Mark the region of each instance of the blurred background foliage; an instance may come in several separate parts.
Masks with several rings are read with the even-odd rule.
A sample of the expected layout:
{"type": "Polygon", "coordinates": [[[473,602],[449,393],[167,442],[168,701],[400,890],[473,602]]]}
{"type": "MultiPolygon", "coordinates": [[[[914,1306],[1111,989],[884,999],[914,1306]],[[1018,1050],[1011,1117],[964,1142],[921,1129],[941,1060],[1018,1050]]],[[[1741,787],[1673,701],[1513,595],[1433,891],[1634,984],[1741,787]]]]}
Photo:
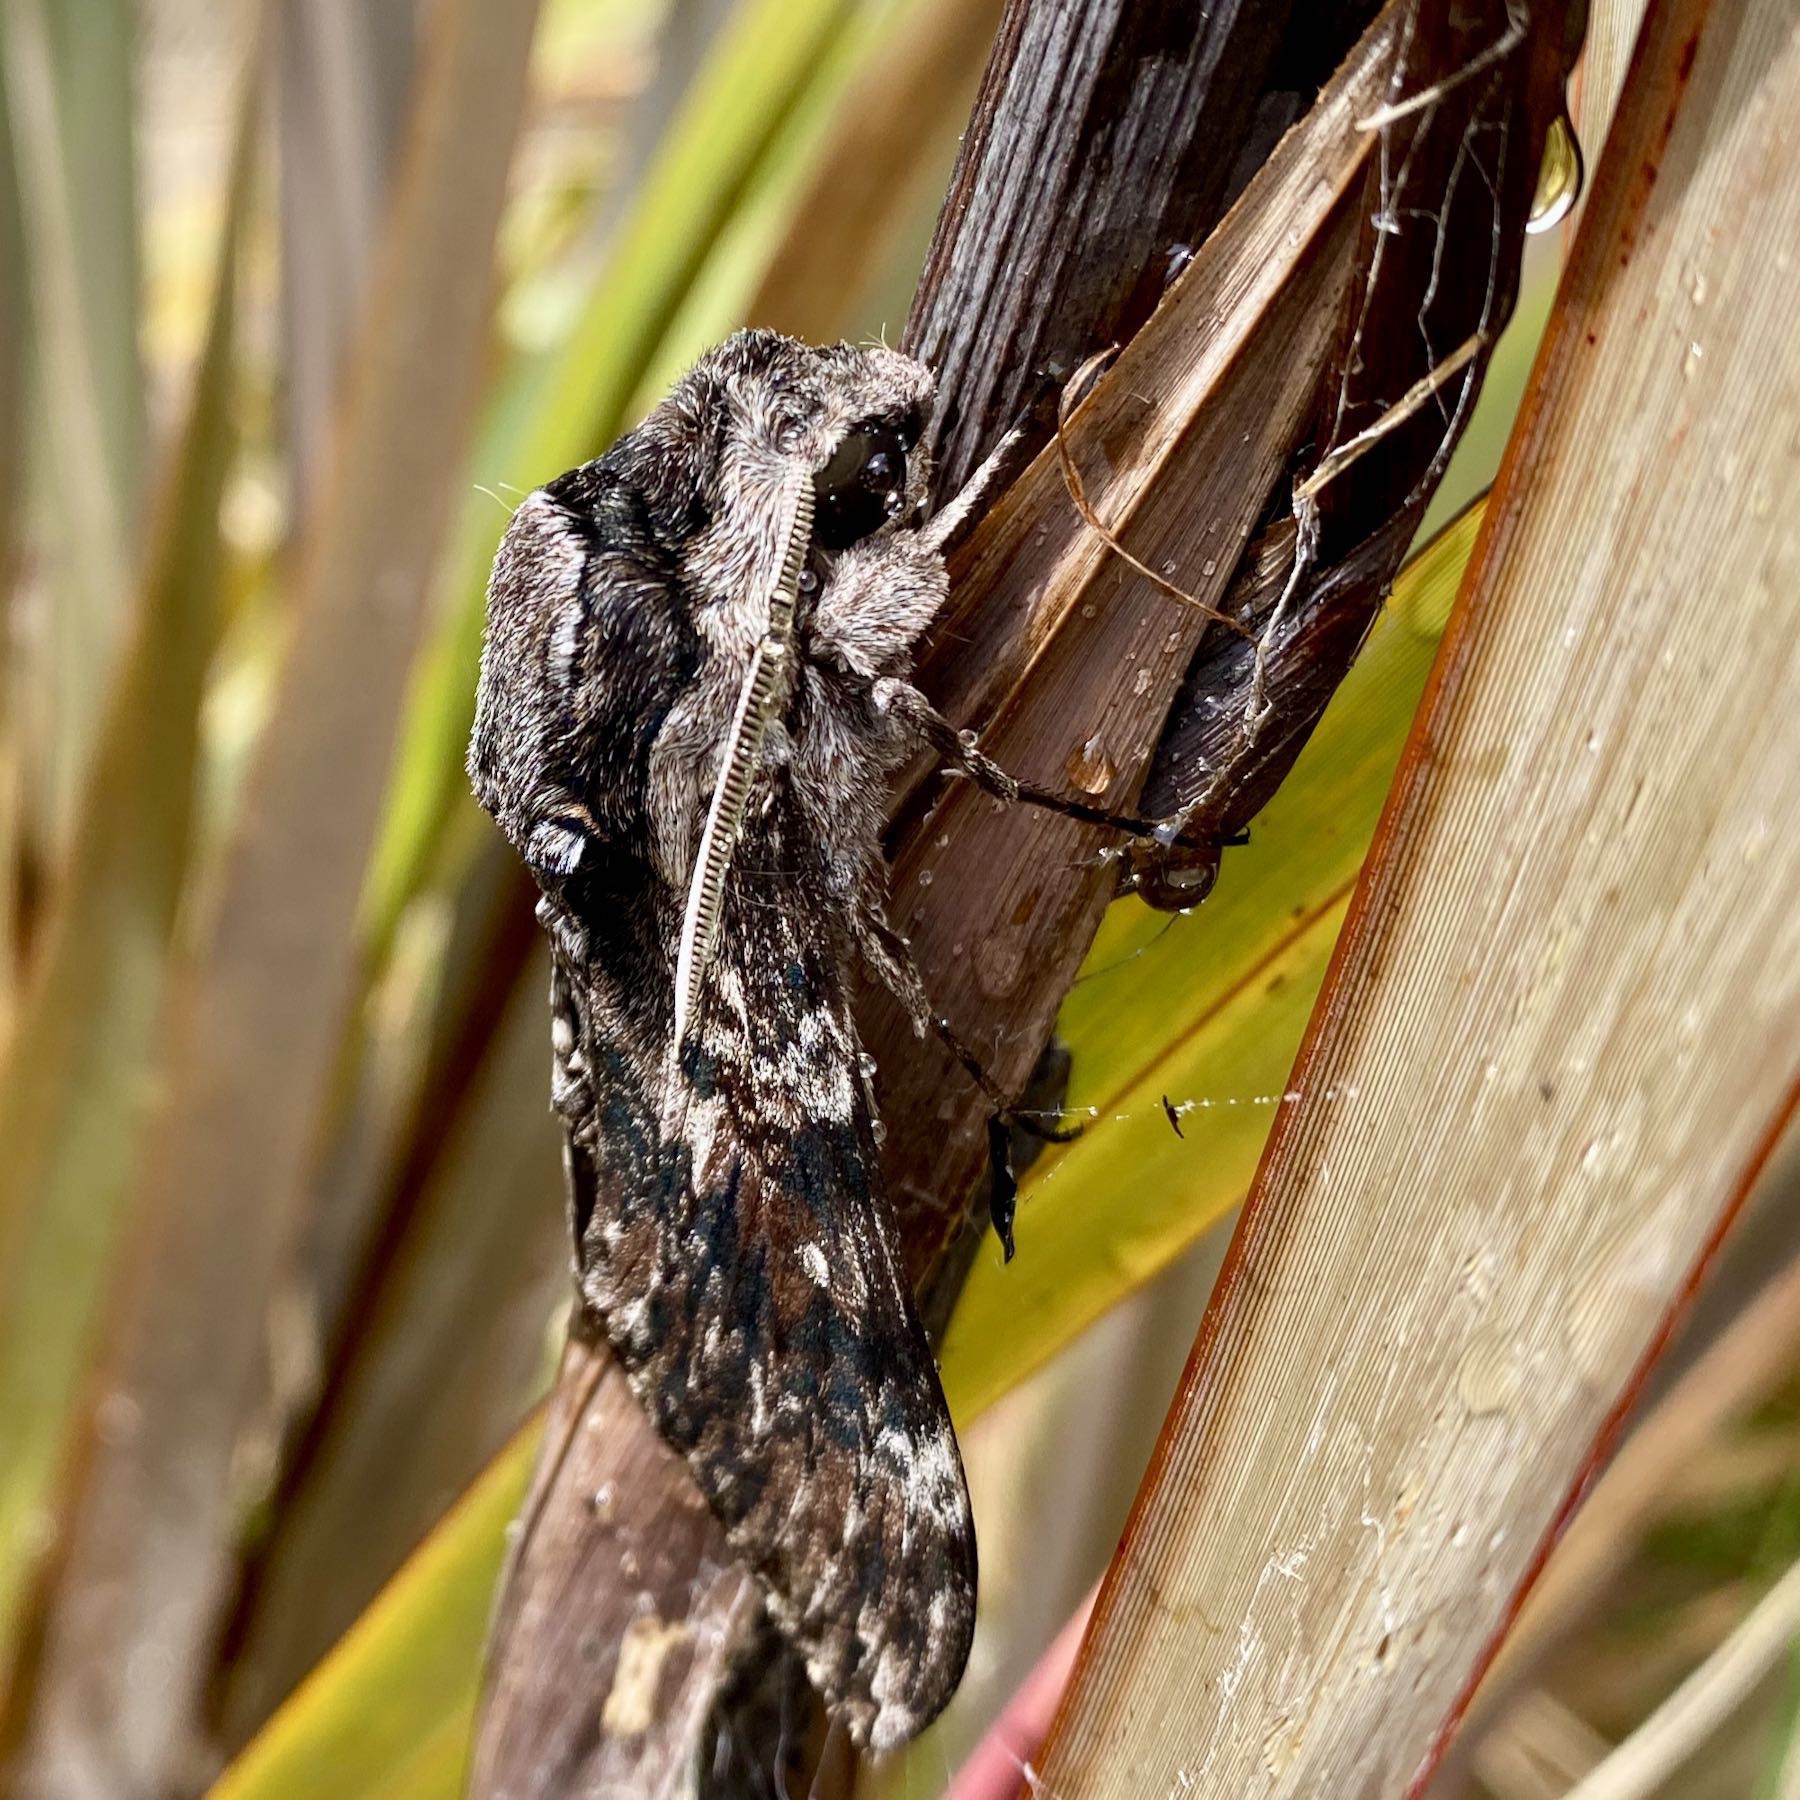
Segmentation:
{"type": "MultiPolygon", "coordinates": [[[[523,93],[453,68],[458,0],[8,0],[0,33],[0,1665],[13,1738],[42,1737],[72,1671],[41,1648],[46,1581],[71,1518],[134,1517],[132,1559],[206,1563],[189,1667],[153,1674],[146,1703],[180,1744],[168,1789],[194,1791],[255,1738],[222,1793],[450,1795],[458,1784],[483,1621],[566,1299],[567,1264],[540,963],[518,873],[468,797],[462,772],[487,566],[511,507],[530,487],[604,448],[698,351],[744,321],[818,337],[897,335],[1000,9],[998,0],[550,0],[494,5],[489,28],[535,34],[523,93]],[[250,1103],[205,1109],[175,1068],[195,1017],[255,1022],[241,1049],[250,1103]],[[511,166],[503,208],[458,205],[421,96],[454,94],[457,131],[511,166]],[[267,955],[234,955],[234,904],[267,891],[334,895],[267,955]],[[334,579],[404,545],[416,602],[334,579]],[[442,354],[443,414],[390,384],[442,354]],[[136,1358],[132,1319],[182,1340],[175,1364],[136,1358]],[[397,243],[455,276],[408,290],[397,243]],[[406,1555],[471,1482],[469,1495],[371,1611],[406,1555]],[[197,1161],[224,1174],[212,1192],[158,1179],[197,1161]],[[183,1494],[189,1471],[223,1495],[215,1524],[183,1494]]],[[[983,1628],[964,1693],[935,1731],[877,1778],[883,1793],[934,1793],[1104,1567],[1203,1305],[1230,1212],[1249,1181],[1430,661],[1554,284],[1557,244],[1546,239],[1417,559],[1293,778],[1192,918],[1116,907],[1062,1021],[1087,1135],[1040,1161],[1022,1191],[1017,1263],[980,1260],[944,1343],[944,1374],[968,1454],[983,1547],[983,1628]]],[[[1776,1367],[1765,1404],[1663,1498],[1631,1572],[1512,1731],[1616,1736],[1712,1649],[1795,1552],[1800,1486],[1795,1393],[1776,1367]]],[[[1738,1747],[1764,1794],[1778,1793],[1799,1683],[1738,1747]]],[[[1470,1776],[1503,1797],[1563,1791],[1520,1774],[1501,1744],[1470,1776]]]]}

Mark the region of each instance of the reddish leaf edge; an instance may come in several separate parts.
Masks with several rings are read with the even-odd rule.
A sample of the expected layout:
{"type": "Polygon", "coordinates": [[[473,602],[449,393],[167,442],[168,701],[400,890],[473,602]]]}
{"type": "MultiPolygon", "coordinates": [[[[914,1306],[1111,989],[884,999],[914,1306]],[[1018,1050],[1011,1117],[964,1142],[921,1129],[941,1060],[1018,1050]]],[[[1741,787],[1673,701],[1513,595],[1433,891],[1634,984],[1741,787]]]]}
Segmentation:
{"type": "Polygon", "coordinates": [[[1033,1775],[1031,1760],[1043,1746],[1053,1717],[1070,1680],[1098,1592],[1098,1582],[1080,1602],[945,1789],[942,1800],[1010,1800],[1022,1778],[1029,1784],[1033,1775]]]}

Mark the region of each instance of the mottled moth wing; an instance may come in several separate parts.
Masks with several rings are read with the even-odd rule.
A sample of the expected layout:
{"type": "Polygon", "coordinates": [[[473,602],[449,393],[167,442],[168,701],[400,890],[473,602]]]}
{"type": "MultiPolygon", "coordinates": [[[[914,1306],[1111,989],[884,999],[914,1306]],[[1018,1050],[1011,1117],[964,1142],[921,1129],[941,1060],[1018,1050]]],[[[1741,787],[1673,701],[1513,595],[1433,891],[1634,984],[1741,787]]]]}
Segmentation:
{"type": "MultiPolygon", "coordinates": [[[[856,630],[830,613],[846,584],[827,566],[808,643],[838,635],[837,663],[804,669],[744,810],[693,1024],[675,1045],[675,962],[702,819],[789,534],[796,456],[804,480],[887,394],[916,409],[922,370],[886,353],[822,352],[749,333],[712,354],[633,435],[524,502],[496,561],[471,770],[478,794],[537,874],[553,955],[553,1095],[565,1124],[579,1289],[661,1434],[680,1451],[818,1686],[857,1738],[883,1748],[907,1739],[942,1707],[962,1674],[973,1626],[975,1543],[959,1456],[930,1350],[906,1284],[882,1181],[875,1107],[848,1000],[857,902],[879,861],[875,830],[892,749],[868,707],[870,673],[842,669],[856,630]]],[[[876,611],[874,626],[898,644],[900,623],[876,611]]]]}
{"type": "Polygon", "coordinates": [[[572,1040],[585,1050],[601,1131],[572,1133],[583,1295],[599,1311],[657,1429],[685,1456],[732,1541],[765,1579],[772,1613],[805,1654],[811,1679],[878,1748],[905,1740],[941,1707],[962,1674],[974,1618],[975,1548],[962,1472],[936,1370],[904,1279],[882,1191],[874,1115],[836,950],[821,922],[817,887],[787,867],[804,850],[777,812],[739,851],[753,869],[731,885],[702,1044],[691,1038],[680,1076],[685,1133],[659,1135],[652,1099],[590,1029],[581,1000],[565,989],[572,1040]]]}

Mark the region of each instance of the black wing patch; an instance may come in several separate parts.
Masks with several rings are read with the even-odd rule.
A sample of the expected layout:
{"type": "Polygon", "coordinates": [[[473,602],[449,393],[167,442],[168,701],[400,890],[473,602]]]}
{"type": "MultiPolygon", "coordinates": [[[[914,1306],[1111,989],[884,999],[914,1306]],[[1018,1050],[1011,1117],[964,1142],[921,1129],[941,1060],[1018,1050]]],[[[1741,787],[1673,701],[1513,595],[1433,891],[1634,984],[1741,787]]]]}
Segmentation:
{"type": "MultiPolygon", "coordinates": [[[[644,882],[647,845],[644,799],[652,743],[699,662],[699,647],[671,556],[651,530],[642,494],[614,465],[617,453],[574,471],[526,498],[505,535],[491,578],[476,717],[467,766],[477,796],[547,889],[558,892],[570,882],[601,883],[618,898],[635,897],[644,882]]],[[[600,894],[570,896],[576,910],[592,914],[600,894]]]]}

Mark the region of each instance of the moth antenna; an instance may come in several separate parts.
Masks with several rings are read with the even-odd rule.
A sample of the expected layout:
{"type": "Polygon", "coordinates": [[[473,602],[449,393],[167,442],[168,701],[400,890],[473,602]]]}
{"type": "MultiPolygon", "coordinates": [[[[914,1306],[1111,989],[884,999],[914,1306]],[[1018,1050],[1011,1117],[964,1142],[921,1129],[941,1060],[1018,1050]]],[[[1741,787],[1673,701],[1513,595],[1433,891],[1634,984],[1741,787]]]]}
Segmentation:
{"type": "Polygon", "coordinates": [[[769,723],[784,701],[799,579],[811,540],[815,496],[810,481],[800,488],[782,567],[770,599],[768,625],[751,658],[726,742],[721,766],[696,855],[677,954],[673,1046],[678,1054],[695,1010],[716,943],[727,876],[769,723]]]}

